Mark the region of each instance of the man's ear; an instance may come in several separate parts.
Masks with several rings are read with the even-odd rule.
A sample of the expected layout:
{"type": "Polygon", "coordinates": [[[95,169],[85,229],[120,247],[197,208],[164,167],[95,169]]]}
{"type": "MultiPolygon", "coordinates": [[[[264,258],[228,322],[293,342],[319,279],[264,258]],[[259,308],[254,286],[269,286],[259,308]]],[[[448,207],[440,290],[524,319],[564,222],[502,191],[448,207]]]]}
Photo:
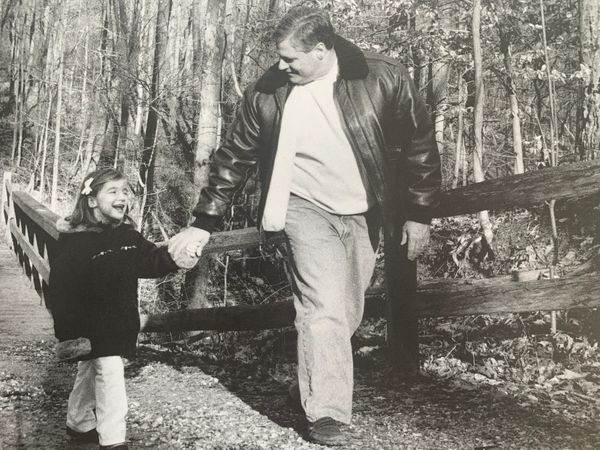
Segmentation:
{"type": "Polygon", "coordinates": [[[323,60],[327,51],[327,48],[326,48],[324,43],[320,42],[312,49],[315,53],[315,55],[319,60],[323,60]]]}

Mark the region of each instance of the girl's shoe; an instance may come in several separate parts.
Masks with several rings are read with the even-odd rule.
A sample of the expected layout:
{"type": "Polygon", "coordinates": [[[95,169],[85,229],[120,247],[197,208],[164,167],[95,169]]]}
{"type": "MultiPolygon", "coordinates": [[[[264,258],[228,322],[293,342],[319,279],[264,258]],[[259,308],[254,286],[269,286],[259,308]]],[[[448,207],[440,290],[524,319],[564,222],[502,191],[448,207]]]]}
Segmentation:
{"type": "Polygon", "coordinates": [[[91,443],[99,443],[98,434],[95,428],[87,432],[79,432],[74,430],[67,426],[66,431],[67,435],[71,437],[72,442],[80,444],[91,443]]]}

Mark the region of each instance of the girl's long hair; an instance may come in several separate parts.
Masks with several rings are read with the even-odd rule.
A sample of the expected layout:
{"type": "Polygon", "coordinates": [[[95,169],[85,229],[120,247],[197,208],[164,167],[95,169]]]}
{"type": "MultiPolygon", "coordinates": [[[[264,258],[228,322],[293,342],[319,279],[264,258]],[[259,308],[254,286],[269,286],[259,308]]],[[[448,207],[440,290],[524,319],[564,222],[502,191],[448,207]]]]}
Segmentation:
{"type": "MultiPolygon", "coordinates": [[[[127,180],[127,177],[120,171],[110,168],[105,168],[94,171],[85,176],[80,187],[75,205],[72,213],[66,219],[72,227],[76,227],[80,225],[91,227],[99,226],[99,222],[95,219],[93,211],[88,202],[88,197],[95,197],[105,183],[113,181],[127,180]],[[85,188],[89,186],[89,190],[85,188]]],[[[130,223],[133,222],[128,215],[128,210],[123,221],[130,223]]]]}

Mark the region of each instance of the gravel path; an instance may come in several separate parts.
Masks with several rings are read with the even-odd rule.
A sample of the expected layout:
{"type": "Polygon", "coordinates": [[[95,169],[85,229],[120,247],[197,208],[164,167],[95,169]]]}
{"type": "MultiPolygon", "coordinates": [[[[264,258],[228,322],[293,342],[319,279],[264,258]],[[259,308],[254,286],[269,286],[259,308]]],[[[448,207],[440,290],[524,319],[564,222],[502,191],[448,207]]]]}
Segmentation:
{"type": "MultiPolygon", "coordinates": [[[[252,366],[227,367],[207,364],[191,353],[173,353],[157,347],[142,347],[139,358],[127,366],[126,373],[130,409],[128,424],[131,448],[190,449],[301,449],[322,448],[302,440],[302,417],[288,408],[285,402],[286,386],[252,366]]],[[[350,438],[350,449],[419,449],[548,448],[562,449],[599,448],[600,430],[594,421],[566,419],[561,414],[539,408],[521,408],[516,401],[491,390],[467,390],[434,380],[423,379],[409,382],[390,377],[385,371],[358,367],[357,374],[354,421],[346,430],[350,438]]],[[[1,341],[0,353],[0,449],[52,449],[69,448],[64,435],[65,402],[74,376],[74,364],[55,364],[51,342],[19,340],[15,338],[1,341]]]]}

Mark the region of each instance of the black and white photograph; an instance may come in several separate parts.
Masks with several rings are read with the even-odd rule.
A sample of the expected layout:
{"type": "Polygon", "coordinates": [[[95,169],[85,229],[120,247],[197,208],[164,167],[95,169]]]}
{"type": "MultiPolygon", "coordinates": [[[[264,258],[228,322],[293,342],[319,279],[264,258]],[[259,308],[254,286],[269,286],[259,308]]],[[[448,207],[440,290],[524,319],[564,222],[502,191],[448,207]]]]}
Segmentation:
{"type": "Polygon", "coordinates": [[[600,0],[0,0],[0,450],[59,449],[272,450],[319,449],[386,450],[599,449],[600,439],[600,0]]]}

